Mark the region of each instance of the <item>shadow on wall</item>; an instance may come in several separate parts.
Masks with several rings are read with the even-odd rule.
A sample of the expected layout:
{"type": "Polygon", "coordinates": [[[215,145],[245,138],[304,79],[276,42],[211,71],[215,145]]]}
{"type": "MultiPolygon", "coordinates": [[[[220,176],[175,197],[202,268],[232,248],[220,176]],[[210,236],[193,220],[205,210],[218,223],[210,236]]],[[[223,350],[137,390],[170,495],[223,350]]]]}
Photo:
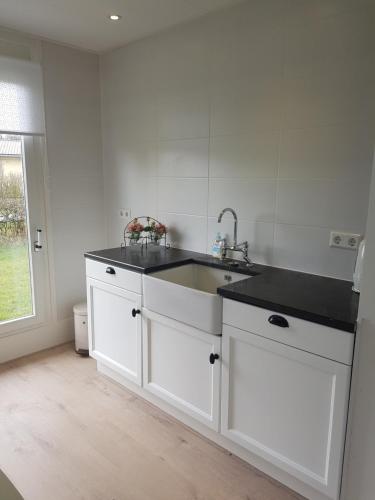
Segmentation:
{"type": "Polygon", "coordinates": [[[183,235],[182,232],[175,226],[173,225],[169,227],[168,228],[169,241],[172,247],[175,247],[180,248],[182,244],[183,239],[183,235]]]}

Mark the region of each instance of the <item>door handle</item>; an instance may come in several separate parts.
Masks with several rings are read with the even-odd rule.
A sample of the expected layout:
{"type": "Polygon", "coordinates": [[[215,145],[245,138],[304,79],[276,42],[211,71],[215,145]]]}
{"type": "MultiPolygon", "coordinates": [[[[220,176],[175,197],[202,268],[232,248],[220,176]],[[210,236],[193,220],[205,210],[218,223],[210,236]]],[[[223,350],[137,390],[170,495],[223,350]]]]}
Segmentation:
{"type": "Polygon", "coordinates": [[[276,326],[283,327],[281,328],[285,328],[289,327],[289,323],[288,322],[284,317],[277,315],[272,315],[268,318],[268,322],[276,326]]]}
{"type": "Polygon", "coordinates": [[[34,242],[34,251],[37,252],[41,251],[43,247],[41,240],[41,237],[42,229],[38,229],[40,228],[36,229],[36,239],[34,242]]]}
{"type": "Polygon", "coordinates": [[[132,317],[135,318],[137,314],[139,314],[142,312],[138,309],[133,308],[132,311],[132,317]]]}
{"type": "Polygon", "coordinates": [[[113,275],[117,273],[116,272],[114,268],[112,267],[107,267],[106,269],[106,273],[113,275]]]}
{"type": "Polygon", "coordinates": [[[215,360],[219,359],[219,354],[215,353],[211,353],[209,357],[209,361],[212,366],[215,362],[215,360]]]}

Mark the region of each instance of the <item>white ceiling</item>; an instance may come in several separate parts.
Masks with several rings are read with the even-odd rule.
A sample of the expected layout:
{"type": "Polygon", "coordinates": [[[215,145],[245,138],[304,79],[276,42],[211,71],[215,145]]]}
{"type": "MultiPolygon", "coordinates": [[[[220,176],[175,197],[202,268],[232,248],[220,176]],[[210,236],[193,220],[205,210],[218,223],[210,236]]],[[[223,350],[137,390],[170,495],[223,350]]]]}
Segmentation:
{"type": "Polygon", "coordinates": [[[242,0],[0,0],[0,24],[4,27],[11,28],[43,38],[97,52],[103,52],[159,31],[171,26],[200,16],[212,11],[237,3],[242,0]],[[106,17],[111,13],[115,13],[123,16],[119,22],[111,22],[106,17]]]}

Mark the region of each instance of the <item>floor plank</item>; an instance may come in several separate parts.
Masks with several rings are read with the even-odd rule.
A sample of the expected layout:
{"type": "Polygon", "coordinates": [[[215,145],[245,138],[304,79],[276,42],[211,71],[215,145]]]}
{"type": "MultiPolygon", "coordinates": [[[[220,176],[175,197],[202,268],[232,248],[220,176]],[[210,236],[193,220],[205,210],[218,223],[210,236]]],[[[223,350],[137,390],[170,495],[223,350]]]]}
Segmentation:
{"type": "Polygon", "coordinates": [[[241,460],[200,436],[150,404],[96,372],[95,362],[88,358],[81,358],[75,354],[71,345],[66,345],[5,364],[0,367],[0,467],[27,500],[294,500],[302,498],[256,470],[241,460]]]}

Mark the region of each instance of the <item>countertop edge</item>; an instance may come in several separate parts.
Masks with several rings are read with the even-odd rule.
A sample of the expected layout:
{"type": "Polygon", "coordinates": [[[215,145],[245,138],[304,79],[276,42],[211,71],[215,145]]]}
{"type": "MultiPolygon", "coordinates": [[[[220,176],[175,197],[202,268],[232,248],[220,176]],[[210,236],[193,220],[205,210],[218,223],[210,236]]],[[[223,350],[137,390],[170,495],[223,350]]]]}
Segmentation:
{"type": "Polygon", "coordinates": [[[252,278],[260,273],[251,269],[253,268],[237,267],[228,267],[224,262],[208,260],[202,257],[183,257],[178,260],[162,264],[155,265],[151,265],[148,267],[135,266],[127,263],[122,262],[112,258],[108,258],[99,255],[86,252],[83,257],[93,260],[114,265],[120,268],[137,272],[141,274],[147,274],[175,267],[192,263],[199,265],[208,266],[213,268],[229,270],[235,272],[239,272],[247,275],[252,278]]]}

